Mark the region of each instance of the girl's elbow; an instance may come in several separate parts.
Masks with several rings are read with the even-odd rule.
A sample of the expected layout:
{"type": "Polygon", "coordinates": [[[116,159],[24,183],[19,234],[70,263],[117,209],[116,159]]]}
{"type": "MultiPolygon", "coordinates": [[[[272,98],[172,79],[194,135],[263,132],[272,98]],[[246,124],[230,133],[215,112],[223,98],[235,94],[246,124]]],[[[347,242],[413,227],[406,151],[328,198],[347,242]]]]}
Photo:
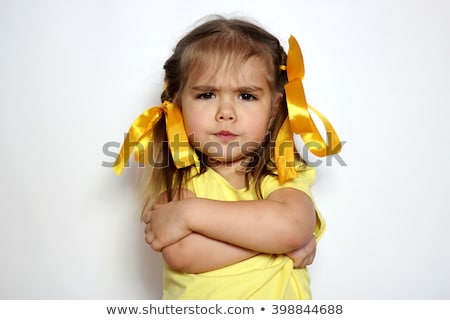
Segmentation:
{"type": "Polygon", "coordinates": [[[295,234],[294,232],[289,236],[285,237],[284,250],[286,252],[294,251],[295,250],[304,247],[310,241],[313,234],[313,232],[307,232],[303,233],[298,231],[295,234]]]}
{"type": "Polygon", "coordinates": [[[172,269],[176,271],[181,271],[185,272],[188,267],[188,260],[183,251],[183,247],[182,244],[178,243],[174,243],[174,244],[162,249],[162,253],[165,263],[172,269]]]}
{"type": "Polygon", "coordinates": [[[295,250],[301,248],[306,245],[310,241],[313,234],[316,221],[315,216],[315,210],[314,213],[304,219],[300,219],[297,221],[292,223],[289,228],[284,234],[285,245],[287,249],[295,250]]]}

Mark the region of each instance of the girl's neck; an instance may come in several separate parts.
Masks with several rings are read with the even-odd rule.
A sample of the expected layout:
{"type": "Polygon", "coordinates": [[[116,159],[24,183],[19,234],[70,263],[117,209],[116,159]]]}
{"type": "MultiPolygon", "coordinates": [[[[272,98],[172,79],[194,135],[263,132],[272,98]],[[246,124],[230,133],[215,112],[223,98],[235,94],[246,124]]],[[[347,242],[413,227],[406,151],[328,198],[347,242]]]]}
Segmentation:
{"type": "Polygon", "coordinates": [[[231,162],[218,163],[210,164],[209,167],[214,170],[218,173],[234,187],[234,188],[239,189],[246,187],[245,174],[242,169],[241,162],[236,160],[235,162],[231,162]]]}

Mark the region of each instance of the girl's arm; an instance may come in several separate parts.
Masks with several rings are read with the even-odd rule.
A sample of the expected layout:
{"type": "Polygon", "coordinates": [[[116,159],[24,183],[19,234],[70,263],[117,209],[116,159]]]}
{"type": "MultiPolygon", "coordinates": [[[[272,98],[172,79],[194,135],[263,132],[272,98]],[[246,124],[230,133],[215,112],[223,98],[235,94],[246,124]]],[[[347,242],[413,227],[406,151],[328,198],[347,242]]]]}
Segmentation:
{"type": "MultiPolygon", "coordinates": [[[[190,273],[197,273],[206,272],[233,264],[249,258],[259,253],[257,252],[239,247],[203,236],[197,233],[192,233],[182,239],[162,249],[162,253],[165,261],[172,269],[190,273]]],[[[191,198],[196,198],[195,194],[188,190],[184,189],[179,193],[175,193],[175,201],[191,198]]],[[[157,206],[162,204],[167,203],[167,197],[164,193],[157,201],[157,206]]],[[[152,225],[146,225],[146,235],[150,230],[152,225]]]]}
{"type": "Polygon", "coordinates": [[[290,252],[306,245],[311,239],[315,223],[315,212],[311,199],[301,191],[291,188],[282,188],[271,193],[267,199],[263,200],[240,201],[236,202],[220,201],[197,198],[191,198],[155,206],[155,210],[151,210],[143,216],[144,221],[150,225],[151,229],[147,234],[147,240],[155,250],[159,250],[195,232],[210,238],[248,249],[255,252],[282,253],[290,252]]]}
{"type": "Polygon", "coordinates": [[[224,267],[244,260],[259,254],[256,252],[206,237],[197,233],[191,233],[186,237],[179,241],[162,249],[162,253],[165,261],[172,269],[189,273],[200,273],[209,271],[224,267]]]}
{"type": "MultiPolygon", "coordinates": [[[[224,267],[244,260],[259,254],[257,252],[246,249],[215,240],[196,233],[192,233],[179,241],[162,249],[162,253],[166,262],[172,269],[189,273],[200,273],[209,271],[224,267]]],[[[316,242],[313,236],[308,244],[303,247],[285,254],[292,259],[294,268],[302,268],[312,264],[315,257],[316,249],[316,242]]]]}

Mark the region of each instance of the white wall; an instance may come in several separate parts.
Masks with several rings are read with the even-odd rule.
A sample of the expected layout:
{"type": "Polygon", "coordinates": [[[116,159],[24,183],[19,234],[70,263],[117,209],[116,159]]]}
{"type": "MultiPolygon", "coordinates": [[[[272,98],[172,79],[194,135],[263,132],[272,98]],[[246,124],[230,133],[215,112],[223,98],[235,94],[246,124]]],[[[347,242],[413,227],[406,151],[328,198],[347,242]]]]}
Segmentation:
{"type": "Polygon", "coordinates": [[[318,168],[318,181],[313,191],[317,202],[328,223],[328,232],[320,243],[317,259],[311,268],[313,293],[316,299],[450,299],[450,241],[448,234],[450,211],[448,185],[450,156],[447,125],[450,118],[450,41],[449,2],[442,0],[285,1],[152,1],[148,0],[116,1],[1,0],[0,5],[0,189],[0,299],[159,299],[161,287],[161,257],[146,246],[139,213],[135,182],[136,170],[132,168],[119,177],[101,163],[112,159],[103,153],[102,146],[109,141],[121,142],[123,134],[137,115],[147,107],[157,104],[162,85],[162,65],[179,38],[198,19],[209,13],[234,14],[253,17],[286,43],[290,34],[295,35],[302,46],[306,67],[305,87],[308,101],[328,117],[346,143],[341,154],[345,167],[333,158],[331,166],[323,165],[318,168]]]}

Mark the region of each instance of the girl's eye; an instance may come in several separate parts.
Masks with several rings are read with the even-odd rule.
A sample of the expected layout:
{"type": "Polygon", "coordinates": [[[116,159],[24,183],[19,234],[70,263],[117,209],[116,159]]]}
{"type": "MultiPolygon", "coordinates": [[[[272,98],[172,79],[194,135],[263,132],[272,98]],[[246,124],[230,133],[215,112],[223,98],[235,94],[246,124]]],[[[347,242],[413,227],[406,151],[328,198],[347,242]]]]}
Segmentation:
{"type": "Polygon", "coordinates": [[[239,97],[239,99],[249,101],[255,100],[256,98],[256,97],[250,94],[246,93],[242,93],[239,97]]]}
{"type": "Polygon", "coordinates": [[[214,98],[215,94],[214,96],[214,93],[209,92],[207,93],[203,93],[198,95],[197,98],[200,99],[210,99],[214,98]]]}

